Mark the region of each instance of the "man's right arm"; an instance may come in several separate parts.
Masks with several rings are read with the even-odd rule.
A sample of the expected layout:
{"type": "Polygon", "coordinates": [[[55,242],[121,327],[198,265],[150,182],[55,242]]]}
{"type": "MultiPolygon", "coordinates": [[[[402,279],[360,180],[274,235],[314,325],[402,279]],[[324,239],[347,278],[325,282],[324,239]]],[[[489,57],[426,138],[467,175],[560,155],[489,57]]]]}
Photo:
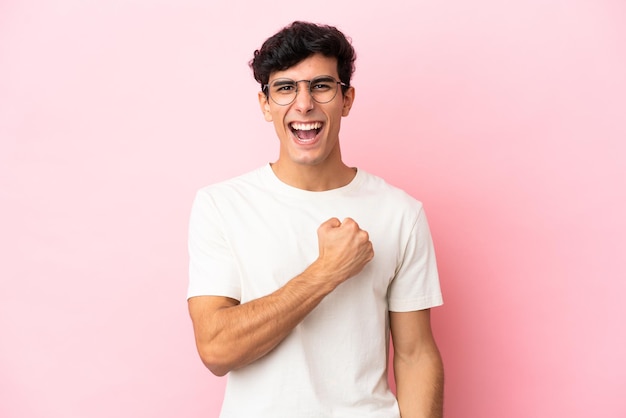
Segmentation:
{"type": "Polygon", "coordinates": [[[373,249],[367,233],[359,228],[358,224],[351,219],[347,219],[342,223],[335,217],[321,224],[318,230],[319,256],[305,271],[271,294],[242,304],[232,298],[213,296],[199,296],[190,298],[188,302],[189,310],[193,324],[197,348],[203,362],[212,373],[221,376],[231,371],[242,367],[264,356],[280,343],[319,303],[341,283],[359,273],[373,257],[373,249]]]}

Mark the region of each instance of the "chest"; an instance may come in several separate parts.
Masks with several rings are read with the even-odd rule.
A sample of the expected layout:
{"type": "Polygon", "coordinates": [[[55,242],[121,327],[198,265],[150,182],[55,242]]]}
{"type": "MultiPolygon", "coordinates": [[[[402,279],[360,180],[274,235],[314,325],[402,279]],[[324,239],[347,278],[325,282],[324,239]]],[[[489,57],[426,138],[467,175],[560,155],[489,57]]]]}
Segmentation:
{"type": "Polygon", "coordinates": [[[394,276],[402,256],[401,224],[397,217],[386,215],[375,206],[373,201],[353,201],[349,199],[337,201],[308,202],[304,203],[285,200],[273,199],[267,202],[261,202],[253,207],[249,205],[232,207],[225,234],[231,247],[240,276],[243,301],[254,299],[275,291],[289,280],[304,271],[319,256],[317,230],[321,223],[333,217],[342,220],[346,217],[352,217],[363,229],[368,232],[374,248],[375,256],[359,275],[345,285],[346,291],[361,293],[365,296],[386,299],[387,289],[394,276]]]}

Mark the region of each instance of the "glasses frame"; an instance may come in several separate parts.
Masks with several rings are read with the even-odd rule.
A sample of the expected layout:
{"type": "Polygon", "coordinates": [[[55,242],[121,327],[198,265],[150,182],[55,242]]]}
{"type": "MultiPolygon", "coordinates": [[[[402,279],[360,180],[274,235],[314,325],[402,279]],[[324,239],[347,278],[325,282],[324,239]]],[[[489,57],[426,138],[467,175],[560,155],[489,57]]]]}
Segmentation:
{"type": "Polygon", "coordinates": [[[329,79],[342,87],[348,88],[350,86],[343,82],[339,81],[332,76],[328,75],[321,75],[308,80],[304,79],[300,80],[295,80],[285,77],[278,78],[272,81],[267,83],[262,86],[262,91],[276,104],[280,106],[287,106],[291,104],[295,101],[300,90],[299,85],[302,82],[308,82],[308,90],[312,100],[319,104],[325,104],[330,102],[334,100],[337,95],[339,88],[336,89],[334,94],[332,98],[326,101],[318,101],[314,96],[311,90],[312,82],[321,79],[329,79]],[[270,93],[269,85],[279,80],[286,80],[293,81],[296,87],[295,94],[293,98],[290,102],[286,103],[279,103],[274,99],[270,93]]]}

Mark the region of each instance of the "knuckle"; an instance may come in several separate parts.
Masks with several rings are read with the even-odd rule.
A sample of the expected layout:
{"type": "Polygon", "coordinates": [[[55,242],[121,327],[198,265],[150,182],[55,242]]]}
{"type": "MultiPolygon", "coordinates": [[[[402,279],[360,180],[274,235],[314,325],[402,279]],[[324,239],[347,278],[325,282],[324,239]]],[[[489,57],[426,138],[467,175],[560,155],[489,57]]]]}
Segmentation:
{"type": "Polygon", "coordinates": [[[351,218],[350,219],[349,217],[344,219],[343,224],[350,227],[354,227],[356,226],[358,227],[357,223],[351,218]]]}

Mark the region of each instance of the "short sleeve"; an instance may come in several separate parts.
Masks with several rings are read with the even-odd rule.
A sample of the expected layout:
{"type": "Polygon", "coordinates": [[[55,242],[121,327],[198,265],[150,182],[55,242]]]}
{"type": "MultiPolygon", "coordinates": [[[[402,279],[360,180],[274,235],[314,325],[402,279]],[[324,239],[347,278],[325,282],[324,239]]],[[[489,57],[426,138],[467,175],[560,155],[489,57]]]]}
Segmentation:
{"type": "Polygon", "coordinates": [[[236,261],[230,246],[224,234],[224,226],[221,221],[221,217],[209,192],[203,189],[198,192],[193,203],[190,216],[188,238],[189,264],[189,278],[187,298],[198,296],[223,296],[239,300],[241,296],[240,279],[236,261]]]}
{"type": "Polygon", "coordinates": [[[402,259],[395,276],[390,285],[389,294],[389,310],[395,312],[405,312],[426,309],[444,304],[440,286],[434,247],[428,223],[423,209],[420,207],[418,215],[406,242],[402,259]]]}

